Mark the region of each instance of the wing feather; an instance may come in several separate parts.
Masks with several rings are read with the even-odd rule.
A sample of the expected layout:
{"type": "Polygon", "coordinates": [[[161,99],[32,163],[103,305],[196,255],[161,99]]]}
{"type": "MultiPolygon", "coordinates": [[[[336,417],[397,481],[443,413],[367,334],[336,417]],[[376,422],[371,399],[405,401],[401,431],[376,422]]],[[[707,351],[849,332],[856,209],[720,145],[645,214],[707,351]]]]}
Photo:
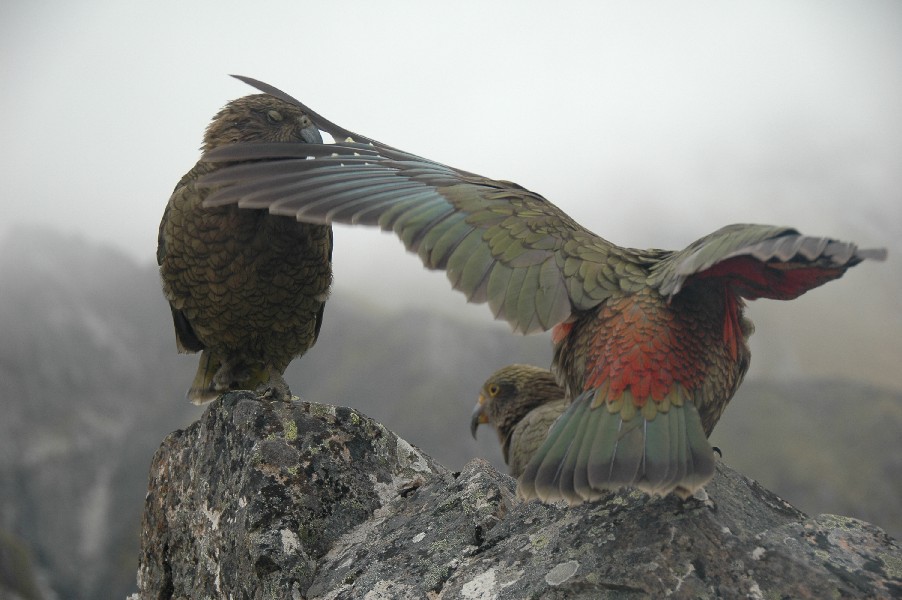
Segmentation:
{"type": "Polygon", "coordinates": [[[253,79],[238,78],[301,108],[321,130],[328,132],[338,142],[331,144],[260,143],[230,144],[205,154],[202,161],[224,163],[198,184],[209,189],[207,206],[236,204],[306,221],[374,225],[396,232],[409,250],[417,253],[427,268],[446,270],[451,284],[474,302],[488,302],[494,315],[508,321],[514,330],[524,332],[547,330],[571,316],[574,310],[590,309],[618,288],[615,273],[599,268],[579,269],[579,262],[606,260],[611,244],[583,228],[541,196],[514,183],[486,178],[426,159],[349,131],[331,122],[287,94],[253,79]],[[584,246],[587,239],[594,252],[586,258],[567,250],[584,246]],[[598,282],[597,277],[612,278],[607,282],[598,282]]]}
{"type": "Polygon", "coordinates": [[[311,222],[374,225],[397,233],[410,251],[416,252],[428,269],[446,269],[453,286],[475,302],[488,302],[495,317],[507,320],[515,331],[528,332],[548,329],[579,311],[588,310],[615,294],[651,286],[670,297],[695,278],[724,277],[741,296],[789,299],[840,275],[861,260],[885,258],[884,250],[860,250],[852,244],[800,235],[794,229],[756,225],[732,225],[707,235],[680,252],[646,251],[618,248],[578,224],[552,203],[515,183],[487,178],[414,155],[338,126],[282,91],[248,77],[237,78],[302,109],[319,129],[330,134],[337,143],[249,143],[224,145],[205,154],[202,161],[221,164],[196,184],[209,189],[206,206],[235,204],[311,222]]]}
{"type": "Polygon", "coordinates": [[[495,262],[487,281],[487,286],[486,293],[490,309],[493,315],[497,319],[503,319],[504,301],[514,272],[513,269],[499,262],[495,262]]]}
{"type": "Polygon", "coordinates": [[[762,225],[737,224],[725,227],[694,242],[684,250],[672,254],[653,268],[650,284],[658,287],[663,295],[673,296],[692,280],[704,278],[722,278],[740,295],[748,299],[765,298],[790,300],[807,291],[843,275],[846,270],[866,259],[884,260],[887,253],[882,249],[858,249],[855,244],[831,239],[805,236],[791,228],[762,225]]]}

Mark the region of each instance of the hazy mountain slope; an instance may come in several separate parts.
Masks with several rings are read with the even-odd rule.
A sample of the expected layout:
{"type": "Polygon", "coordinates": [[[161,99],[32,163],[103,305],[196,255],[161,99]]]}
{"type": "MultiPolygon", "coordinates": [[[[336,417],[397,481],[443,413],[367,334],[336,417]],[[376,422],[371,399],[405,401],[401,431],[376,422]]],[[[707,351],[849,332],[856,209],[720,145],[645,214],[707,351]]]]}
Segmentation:
{"type": "Polygon", "coordinates": [[[176,359],[168,325],[168,308],[160,296],[155,270],[148,265],[142,268],[115,251],[43,231],[25,231],[9,237],[0,248],[0,386],[4,417],[0,422],[0,528],[8,529],[30,544],[38,566],[46,571],[50,584],[62,598],[121,597],[135,585],[133,571],[147,471],[152,453],[168,430],[189,422],[199,412],[178,401],[190,371],[176,359]]]}
{"type": "MultiPolygon", "coordinates": [[[[134,588],[140,521],[150,459],[163,438],[201,413],[183,399],[198,358],[176,354],[169,314],[153,264],[137,265],[115,251],[48,231],[23,231],[0,242],[0,449],[0,526],[28,544],[39,570],[60,598],[121,598],[134,588]]],[[[353,406],[381,422],[451,468],[458,469],[471,457],[484,455],[503,468],[496,440],[490,430],[481,430],[479,444],[469,437],[469,416],[482,380],[499,366],[515,361],[546,365],[551,360],[548,336],[520,337],[486,317],[484,322],[459,321],[423,310],[405,311],[345,295],[339,285],[327,307],[320,342],[288,371],[292,391],[310,401],[353,406]]],[[[902,395],[856,383],[805,381],[800,373],[798,382],[782,384],[747,381],[729,407],[713,436],[727,461],[807,511],[842,513],[867,519],[902,536],[900,508],[902,395]]]]}
{"type": "Polygon", "coordinates": [[[802,510],[812,514],[825,512],[853,516],[878,524],[898,538],[902,535],[902,394],[855,382],[798,380],[784,383],[749,381],[738,392],[712,436],[712,442],[722,448],[724,461],[783,496],[802,510]]]}

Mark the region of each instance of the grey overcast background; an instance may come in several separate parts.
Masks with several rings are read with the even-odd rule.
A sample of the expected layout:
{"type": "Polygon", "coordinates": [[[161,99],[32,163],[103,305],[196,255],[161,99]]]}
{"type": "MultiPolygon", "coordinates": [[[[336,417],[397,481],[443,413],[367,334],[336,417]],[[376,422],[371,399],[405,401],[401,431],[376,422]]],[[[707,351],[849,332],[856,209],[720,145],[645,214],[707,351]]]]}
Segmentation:
{"type": "MultiPolygon", "coordinates": [[[[159,218],[175,182],[195,163],[204,127],[224,102],[254,91],[226,74],[246,74],[276,85],[345,127],[424,156],[488,176],[513,180],[546,196],[590,229],[623,246],[681,247],[725,223],[752,222],[793,225],[805,232],[891,247],[889,263],[857,267],[842,280],[792,303],[758,302],[751,308],[758,325],[752,375],[849,377],[902,390],[899,296],[902,218],[902,2],[891,0],[532,2],[232,2],[154,2],[13,0],[0,6],[2,156],[0,178],[3,212],[0,237],[16,227],[51,227],[124,250],[140,262],[153,262],[159,218]],[[801,351],[783,352],[785,338],[809,334],[801,351]]],[[[439,274],[428,274],[394,237],[374,231],[338,227],[335,238],[335,293],[367,293],[374,303],[425,305],[493,325],[486,307],[469,307],[439,274]]]]}

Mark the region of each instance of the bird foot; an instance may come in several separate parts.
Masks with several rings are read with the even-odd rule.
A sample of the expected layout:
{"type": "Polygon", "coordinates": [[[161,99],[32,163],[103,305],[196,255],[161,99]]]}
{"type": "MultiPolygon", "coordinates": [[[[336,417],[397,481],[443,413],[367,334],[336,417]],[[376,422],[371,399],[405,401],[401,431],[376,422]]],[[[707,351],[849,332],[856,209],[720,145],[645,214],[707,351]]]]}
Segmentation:
{"type": "Polygon", "coordinates": [[[276,375],[268,381],[257,387],[255,391],[259,394],[261,398],[269,401],[284,402],[289,402],[294,398],[287,384],[280,375],[276,375]]]}
{"type": "Polygon", "coordinates": [[[222,363],[211,379],[211,388],[222,393],[233,390],[240,389],[252,389],[241,384],[253,380],[258,373],[253,369],[249,367],[245,364],[233,359],[229,359],[222,363]]]}
{"type": "Polygon", "coordinates": [[[220,393],[236,390],[252,390],[265,399],[275,401],[287,401],[291,399],[291,392],[281,373],[273,367],[259,363],[250,365],[238,360],[228,360],[222,364],[211,379],[211,390],[220,393]]]}

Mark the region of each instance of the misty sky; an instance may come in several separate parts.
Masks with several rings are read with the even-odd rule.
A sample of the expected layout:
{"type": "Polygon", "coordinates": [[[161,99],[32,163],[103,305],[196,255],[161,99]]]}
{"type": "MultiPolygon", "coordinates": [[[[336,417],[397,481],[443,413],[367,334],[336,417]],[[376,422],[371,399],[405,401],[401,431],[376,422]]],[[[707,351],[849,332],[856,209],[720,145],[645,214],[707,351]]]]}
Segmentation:
{"type": "MultiPolygon", "coordinates": [[[[892,258],[902,231],[902,3],[897,0],[706,2],[233,2],[153,2],[11,0],[0,7],[2,150],[3,231],[29,224],[47,225],[117,246],[142,261],[153,261],[159,218],[175,182],[195,163],[204,127],[225,101],[254,91],[226,74],[243,73],[276,85],[343,126],[401,148],[484,175],[513,180],[546,196],[589,228],[614,242],[630,246],[680,247],[728,222],[761,222],[796,226],[804,232],[853,239],[864,245],[889,245],[892,258]]],[[[464,305],[463,296],[450,293],[442,275],[427,276],[395,238],[375,232],[340,227],[336,234],[336,284],[371,293],[375,297],[433,298],[455,311],[464,305]]],[[[882,303],[894,303],[902,289],[897,266],[883,266],[882,303]]],[[[869,266],[859,283],[876,279],[877,268],[869,266]]],[[[488,321],[485,307],[467,312],[488,321]]]]}

